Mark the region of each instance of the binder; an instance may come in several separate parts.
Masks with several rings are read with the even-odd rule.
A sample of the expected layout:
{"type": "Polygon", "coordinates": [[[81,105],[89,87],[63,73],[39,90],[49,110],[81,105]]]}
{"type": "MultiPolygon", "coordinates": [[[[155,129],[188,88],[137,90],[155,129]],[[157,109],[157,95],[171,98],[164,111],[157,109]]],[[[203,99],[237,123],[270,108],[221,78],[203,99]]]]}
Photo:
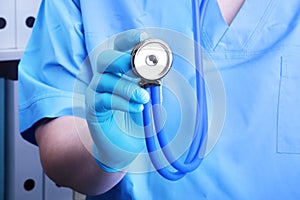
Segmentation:
{"type": "Polygon", "coordinates": [[[16,45],[18,49],[23,49],[25,48],[30,37],[31,31],[37,14],[40,3],[41,0],[16,0],[16,34],[17,38],[16,45]]]}
{"type": "Polygon", "coordinates": [[[5,135],[6,141],[6,178],[6,185],[5,183],[6,190],[5,192],[7,200],[43,200],[43,171],[40,162],[39,157],[38,148],[21,138],[19,131],[18,101],[17,81],[9,80],[5,80],[5,100],[6,114],[5,118],[6,124],[6,131],[5,135]]]}
{"type": "Polygon", "coordinates": [[[16,42],[15,37],[16,39],[15,20],[15,0],[0,0],[0,46],[0,50],[3,49],[11,49],[16,47],[16,42]]]}

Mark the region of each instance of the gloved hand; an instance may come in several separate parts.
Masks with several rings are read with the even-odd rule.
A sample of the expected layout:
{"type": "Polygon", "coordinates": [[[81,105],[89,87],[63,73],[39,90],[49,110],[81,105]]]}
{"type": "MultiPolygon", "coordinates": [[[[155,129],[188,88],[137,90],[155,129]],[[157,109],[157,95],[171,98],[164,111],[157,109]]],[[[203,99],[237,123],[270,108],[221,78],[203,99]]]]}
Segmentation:
{"type": "Polygon", "coordinates": [[[144,104],[148,102],[150,97],[147,91],[138,85],[139,80],[131,71],[131,56],[129,50],[143,39],[145,34],[135,30],[119,36],[114,40],[114,49],[105,51],[100,54],[97,61],[97,71],[93,76],[86,93],[86,117],[93,141],[93,153],[96,160],[100,167],[107,171],[113,172],[125,169],[137,156],[145,147],[144,136],[142,113],[144,104]]]}

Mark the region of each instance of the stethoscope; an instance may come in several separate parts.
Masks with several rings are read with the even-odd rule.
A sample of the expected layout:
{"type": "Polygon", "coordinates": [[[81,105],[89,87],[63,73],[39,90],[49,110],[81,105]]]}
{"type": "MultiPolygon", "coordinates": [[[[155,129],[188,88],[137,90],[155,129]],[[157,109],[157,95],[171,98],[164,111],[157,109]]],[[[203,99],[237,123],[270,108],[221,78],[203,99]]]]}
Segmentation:
{"type": "Polygon", "coordinates": [[[161,80],[170,70],[172,63],[172,52],[167,43],[159,39],[148,39],[143,41],[134,47],[132,51],[132,68],[136,75],[141,78],[140,86],[145,88],[149,92],[151,99],[148,103],[144,105],[143,116],[144,128],[147,150],[152,163],[158,173],[167,179],[172,180],[176,180],[180,179],[190,172],[194,171],[200,164],[202,160],[199,155],[204,138],[207,133],[208,125],[205,86],[204,81],[201,75],[202,71],[202,62],[200,44],[200,37],[201,35],[199,29],[202,27],[204,15],[208,0],[202,0],[200,4],[198,0],[192,0],[193,23],[194,31],[194,39],[195,43],[194,48],[196,68],[196,91],[197,103],[196,121],[194,134],[194,138],[186,155],[184,162],[180,162],[178,159],[174,159],[174,156],[170,148],[164,148],[168,143],[164,128],[161,128],[162,112],[157,105],[161,105],[161,80]],[[166,160],[170,163],[170,166],[161,167],[161,159],[151,153],[157,150],[156,143],[158,143],[166,160]],[[154,122],[154,128],[150,125],[154,122]]]}

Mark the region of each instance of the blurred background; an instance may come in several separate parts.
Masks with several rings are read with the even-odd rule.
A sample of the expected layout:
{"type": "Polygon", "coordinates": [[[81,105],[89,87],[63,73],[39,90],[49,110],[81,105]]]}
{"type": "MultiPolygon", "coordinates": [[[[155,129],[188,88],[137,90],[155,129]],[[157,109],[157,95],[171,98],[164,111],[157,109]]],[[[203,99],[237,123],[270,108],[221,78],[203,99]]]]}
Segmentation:
{"type": "Polygon", "coordinates": [[[30,35],[41,0],[0,0],[0,200],[81,200],[85,198],[84,195],[75,192],[68,188],[61,187],[50,180],[43,172],[39,159],[38,151],[37,147],[29,143],[22,139],[19,132],[18,105],[17,106],[18,94],[17,90],[18,84],[17,67],[20,59],[23,53],[30,35]]]}

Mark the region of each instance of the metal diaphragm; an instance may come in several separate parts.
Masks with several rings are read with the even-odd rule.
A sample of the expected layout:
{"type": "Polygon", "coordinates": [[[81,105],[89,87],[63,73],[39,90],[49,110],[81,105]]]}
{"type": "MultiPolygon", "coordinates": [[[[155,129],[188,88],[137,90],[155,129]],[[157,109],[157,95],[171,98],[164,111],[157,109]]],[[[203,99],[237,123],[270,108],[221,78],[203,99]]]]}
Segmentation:
{"type": "Polygon", "coordinates": [[[163,41],[159,39],[147,39],[137,44],[133,49],[131,53],[131,60],[132,68],[135,74],[142,79],[140,83],[141,87],[149,87],[155,85],[161,85],[161,80],[169,71],[171,67],[173,58],[172,57],[172,52],[168,44],[163,41]]]}

